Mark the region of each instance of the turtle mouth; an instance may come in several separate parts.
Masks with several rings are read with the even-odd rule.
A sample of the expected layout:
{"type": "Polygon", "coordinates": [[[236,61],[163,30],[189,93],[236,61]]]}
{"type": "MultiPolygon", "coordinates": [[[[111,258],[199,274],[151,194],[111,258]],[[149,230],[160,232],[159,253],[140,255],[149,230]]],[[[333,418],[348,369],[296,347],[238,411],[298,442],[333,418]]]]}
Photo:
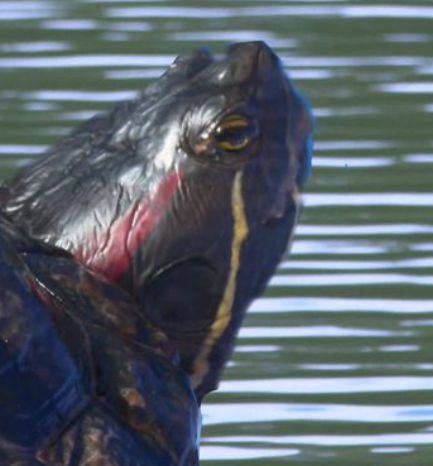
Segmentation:
{"type": "Polygon", "coordinates": [[[140,300],[150,320],[171,337],[185,335],[201,334],[206,332],[213,321],[219,297],[219,273],[216,267],[207,258],[199,257],[191,257],[171,264],[157,271],[140,291],[140,300]]]}

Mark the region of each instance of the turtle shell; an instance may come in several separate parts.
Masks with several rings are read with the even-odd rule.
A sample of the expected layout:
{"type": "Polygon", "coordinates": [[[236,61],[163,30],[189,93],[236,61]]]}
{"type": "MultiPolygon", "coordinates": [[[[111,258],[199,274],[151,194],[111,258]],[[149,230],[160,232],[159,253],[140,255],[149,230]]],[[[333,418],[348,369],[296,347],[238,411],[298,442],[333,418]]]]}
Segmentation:
{"type": "MultiPolygon", "coordinates": [[[[0,219],[0,415],[0,436],[2,445],[7,445],[9,450],[24,453],[34,452],[45,446],[81,412],[89,402],[90,387],[89,372],[89,354],[83,350],[79,356],[74,358],[60,337],[44,305],[34,294],[31,274],[19,252],[31,244],[4,219],[0,219]]],[[[70,325],[71,335],[79,342],[85,343],[85,335],[79,326],[73,323],[70,325]]]]}
{"type": "Polygon", "coordinates": [[[90,459],[105,465],[135,465],[144,464],[169,465],[194,464],[197,457],[198,405],[188,378],[177,364],[178,356],[162,333],[151,326],[139,313],[128,294],[82,267],[63,252],[32,240],[6,219],[0,218],[0,463],[12,465],[22,460],[41,460],[43,465],[56,466],[69,464],[73,457],[77,465],[89,464],[90,459]]]}

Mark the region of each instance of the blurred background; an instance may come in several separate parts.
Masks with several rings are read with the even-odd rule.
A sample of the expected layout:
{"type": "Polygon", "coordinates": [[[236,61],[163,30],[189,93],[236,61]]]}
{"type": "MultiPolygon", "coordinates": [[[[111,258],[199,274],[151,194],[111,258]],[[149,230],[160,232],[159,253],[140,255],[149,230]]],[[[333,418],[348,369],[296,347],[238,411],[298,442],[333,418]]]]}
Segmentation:
{"type": "Polygon", "coordinates": [[[255,303],[239,336],[238,345],[219,391],[205,400],[201,457],[205,466],[227,465],[380,466],[431,466],[433,462],[433,4],[431,0],[376,2],[372,0],[241,0],[235,1],[117,0],[0,0],[0,179],[4,179],[82,121],[117,101],[133,97],[136,90],[163,72],[176,56],[204,44],[221,53],[230,42],[262,39],[277,50],[297,87],[310,98],[317,120],[314,170],[305,197],[305,207],[290,259],[286,257],[265,296],[255,303]]]}

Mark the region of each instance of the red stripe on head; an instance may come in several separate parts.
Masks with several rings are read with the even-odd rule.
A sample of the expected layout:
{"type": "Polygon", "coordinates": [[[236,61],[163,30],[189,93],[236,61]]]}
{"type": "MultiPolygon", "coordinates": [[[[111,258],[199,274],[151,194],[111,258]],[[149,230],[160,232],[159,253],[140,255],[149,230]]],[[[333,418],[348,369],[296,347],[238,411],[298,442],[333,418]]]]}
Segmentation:
{"type": "Polygon", "coordinates": [[[178,170],[173,170],[162,179],[154,195],[141,201],[134,203],[124,216],[115,221],[108,230],[100,233],[97,239],[79,249],[75,255],[77,259],[94,271],[113,281],[117,281],[129,267],[133,257],[143,243],[155,227],[163,215],[167,206],[179,188],[183,173],[178,170]]]}

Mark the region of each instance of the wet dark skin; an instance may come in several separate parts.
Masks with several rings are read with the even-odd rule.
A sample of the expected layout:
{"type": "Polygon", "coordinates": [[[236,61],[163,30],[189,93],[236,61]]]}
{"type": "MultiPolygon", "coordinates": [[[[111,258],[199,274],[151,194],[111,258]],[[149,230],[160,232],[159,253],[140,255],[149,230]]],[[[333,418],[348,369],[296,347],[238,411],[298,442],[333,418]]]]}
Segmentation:
{"type": "Polygon", "coordinates": [[[33,240],[4,217],[0,216],[0,406],[0,464],[11,466],[47,465],[52,466],[78,465],[83,466],[193,465],[198,463],[197,438],[199,417],[197,401],[188,378],[179,365],[177,356],[166,336],[147,321],[128,293],[94,275],[63,251],[33,240]]]}
{"type": "MultiPolygon", "coordinates": [[[[17,224],[21,225],[31,237],[70,252],[79,263],[130,293],[139,304],[134,310],[151,326],[161,330],[167,338],[161,358],[169,361],[172,347],[179,351],[181,372],[187,375],[198,402],[217,385],[248,305],[261,293],[286,249],[299,213],[299,189],[308,174],[311,154],[311,118],[306,104],[288,80],[276,55],[262,42],[233,45],[225,57],[217,59],[204,50],[198,50],[190,56],[179,58],[165,74],[133,101],[122,104],[108,114],[94,118],[52,149],[49,155],[11,180],[2,192],[3,210],[17,224]]],[[[125,370],[112,354],[124,353],[131,359],[147,360],[138,349],[123,348],[121,343],[114,349],[109,347],[94,358],[104,360],[114,378],[125,370]]],[[[43,285],[79,296],[83,293],[67,277],[75,275],[66,268],[61,274],[60,284],[43,285]]],[[[184,457],[174,464],[195,464],[191,447],[180,452],[179,446],[167,448],[184,457]]],[[[57,278],[57,258],[32,273],[57,278]]],[[[98,337],[90,336],[94,347],[104,347],[102,329],[98,337]]],[[[108,401],[116,413],[122,403],[113,395],[108,401]]],[[[122,428],[137,433],[133,421],[129,418],[122,428]]],[[[145,460],[136,463],[123,461],[103,464],[148,464],[145,460]]],[[[104,292],[98,291],[91,295],[104,301],[104,292]]],[[[170,370],[156,362],[157,373],[170,370]]],[[[68,351],[77,352],[73,342],[69,342],[68,351]]],[[[73,260],[68,259],[72,267],[82,270],[73,260]]],[[[95,330],[86,327],[84,334],[92,334],[95,330]]],[[[62,300],[67,303],[76,298],[66,296],[62,300]]],[[[150,429],[141,436],[156,435],[150,429]]],[[[100,375],[102,388],[107,379],[100,375]]],[[[84,319],[85,305],[78,321],[84,319]]],[[[155,345],[149,336],[148,347],[155,345]]]]}

